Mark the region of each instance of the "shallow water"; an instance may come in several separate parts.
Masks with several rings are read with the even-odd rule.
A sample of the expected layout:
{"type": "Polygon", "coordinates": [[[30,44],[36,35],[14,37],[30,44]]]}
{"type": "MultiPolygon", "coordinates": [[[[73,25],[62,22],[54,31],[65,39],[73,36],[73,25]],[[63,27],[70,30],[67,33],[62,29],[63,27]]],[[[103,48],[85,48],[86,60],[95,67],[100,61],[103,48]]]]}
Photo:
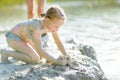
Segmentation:
{"type": "MultiPolygon", "coordinates": [[[[120,44],[119,46],[120,40],[120,34],[119,36],[120,29],[119,24],[120,26],[120,7],[104,7],[100,8],[96,7],[92,8],[88,7],[81,7],[80,3],[76,2],[75,1],[73,6],[73,2],[60,2],[58,3],[48,3],[47,5],[47,9],[50,5],[55,4],[57,4],[61,6],[65,10],[67,18],[68,18],[67,21],[63,27],[59,30],[59,34],[63,41],[65,41],[68,39],[74,38],[78,43],[80,43],[93,46],[95,48],[97,55],[98,60],[102,68],[109,80],[120,80],[120,68],[119,70],[120,64],[120,44]]],[[[27,18],[26,7],[24,6],[21,7],[17,6],[16,7],[8,8],[6,9],[9,11],[3,10],[5,9],[1,10],[0,15],[0,44],[1,44],[0,48],[5,48],[7,45],[5,40],[4,33],[17,23],[22,20],[26,19],[27,18]]]]}

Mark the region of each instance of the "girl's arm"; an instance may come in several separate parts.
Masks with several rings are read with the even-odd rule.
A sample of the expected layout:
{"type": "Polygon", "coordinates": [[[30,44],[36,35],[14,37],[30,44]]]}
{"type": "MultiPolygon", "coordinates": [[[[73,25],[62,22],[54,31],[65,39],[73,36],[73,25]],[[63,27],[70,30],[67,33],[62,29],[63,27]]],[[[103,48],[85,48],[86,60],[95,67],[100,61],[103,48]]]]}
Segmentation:
{"type": "Polygon", "coordinates": [[[49,61],[53,63],[56,63],[56,59],[42,49],[41,44],[41,42],[39,41],[41,41],[39,36],[41,35],[40,30],[35,30],[33,33],[33,40],[35,47],[35,49],[40,56],[45,58],[49,61]]]}
{"type": "MultiPolygon", "coordinates": [[[[67,61],[66,57],[63,56],[61,56],[56,59],[52,56],[43,50],[41,46],[41,42],[40,42],[41,41],[39,36],[42,34],[40,32],[39,30],[36,30],[35,32],[33,32],[33,41],[34,41],[35,49],[40,56],[46,58],[48,61],[52,62],[53,64],[55,64],[55,65],[66,65],[67,61]]],[[[63,49],[63,52],[66,51],[63,49]]],[[[59,44],[58,44],[59,45],[59,44]]],[[[59,47],[60,47],[60,46],[59,47]]],[[[62,49],[62,48],[61,48],[62,49]]]]}
{"type": "Polygon", "coordinates": [[[52,34],[56,44],[57,44],[57,46],[62,53],[63,55],[67,55],[67,54],[63,45],[60,39],[59,40],[59,35],[58,37],[57,32],[52,32],[52,34]]]}

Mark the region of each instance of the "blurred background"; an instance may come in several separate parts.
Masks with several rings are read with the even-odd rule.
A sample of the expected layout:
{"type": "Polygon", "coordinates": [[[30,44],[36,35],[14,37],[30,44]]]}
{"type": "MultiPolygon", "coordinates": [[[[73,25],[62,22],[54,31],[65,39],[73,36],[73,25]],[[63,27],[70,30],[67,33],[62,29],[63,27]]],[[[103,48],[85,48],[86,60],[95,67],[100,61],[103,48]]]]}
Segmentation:
{"type": "MultiPolygon", "coordinates": [[[[67,18],[67,20],[65,24],[58,32],[63,41],[64,42],[69,39],[73,39],[80,43],[87,45],[90,45],[94,47],[96,51],[98,60],[102,68],[109,80],[120,80],[120,0],[47,0],[46,7],[46,11],[48,7],[54,4],[56,4],[63,8],[66,14],[67,18]]],[[[27,18],[27,12],[26,1],[24,0],[0,0],[0,46],[1,44],[0,48],[5,48],[7,45],[5,39],[4,34],[16,24],[22,20],[26,20],[27,18]]]]}

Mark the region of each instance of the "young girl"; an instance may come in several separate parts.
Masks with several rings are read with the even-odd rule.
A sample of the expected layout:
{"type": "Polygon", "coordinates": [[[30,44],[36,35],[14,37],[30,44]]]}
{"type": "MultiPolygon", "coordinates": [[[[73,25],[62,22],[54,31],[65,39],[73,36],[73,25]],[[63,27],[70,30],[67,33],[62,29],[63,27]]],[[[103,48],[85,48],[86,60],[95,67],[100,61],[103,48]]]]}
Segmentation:
{"type": "Polygon", "coordinates": [[[60,39],[56,31],[63,25],[66,19],[65,15],[62,9],[58,6],[53,6],[48,9],[44,18],[44,19],[41,20],[37,19],[31,19],[24,21],[20,23],[19,23],[8,32],[7,31],[6,37],[8,45],[16,51],[1,50],[2,62],[6,62],[7,61],[9,56],[12,57],[17,58],[15,59],[21,60],[27,63],[36,63],[40,60],[40,56],[41,57],[47,58],[46,59],[54,64],[64,65],[66,64],[66,60],[65,58],[66,52],[60,39]],[[57,59],[56,59],[53,57],[48,53],[43,50],[41,46],[41,35],[47,33],[47,32],[51,32],[52,35],[54,40],[57,45],[58,49],[61,51],[64,56],[61,56],[57,59]]]}

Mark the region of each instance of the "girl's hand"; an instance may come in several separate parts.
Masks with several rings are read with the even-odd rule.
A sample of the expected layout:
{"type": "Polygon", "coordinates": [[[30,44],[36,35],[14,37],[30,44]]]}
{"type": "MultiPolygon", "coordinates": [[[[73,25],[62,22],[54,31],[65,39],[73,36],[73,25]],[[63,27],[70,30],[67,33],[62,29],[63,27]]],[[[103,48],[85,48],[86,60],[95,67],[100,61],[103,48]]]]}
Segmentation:
{"type": "Polygon", "coordinates": [[[56,62],[58,65],[65,66],[67,63],[67,59],[63,56],[61,56],[57,58],[56,62]]]}
{"type": "Polygon", "coordinates": [[[70,56],[66,55],[67,56],[59,56],[54,64],[57,65],[59,65],[64,66],[68,64],[69,66],[71,64],[71,60],[70,56]]]}

